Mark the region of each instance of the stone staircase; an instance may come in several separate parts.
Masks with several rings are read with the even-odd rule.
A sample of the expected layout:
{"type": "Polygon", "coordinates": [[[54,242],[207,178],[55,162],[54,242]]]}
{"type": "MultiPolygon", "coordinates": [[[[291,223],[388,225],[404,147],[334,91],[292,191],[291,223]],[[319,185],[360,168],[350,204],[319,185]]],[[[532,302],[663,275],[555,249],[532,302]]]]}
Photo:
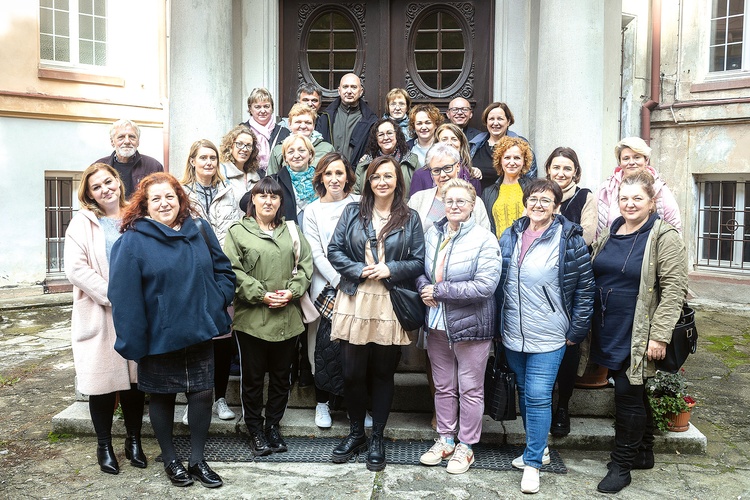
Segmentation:
{"type": "MultiPolygon", "coordinates": [[[[576,389],[570,402],[571,420],[571,433],[563,438],[550,437],[550,446],[557,449],[585,449],[608,450],[613,447],[614,431],[612,425],[614,410],[614,390],[610,387],[596,389],[576,389]]],[[[425,373],[396,373],[396,389],[392,409],[385,435],[392,439],[415,440],[431,440],[437,435],[430,426],[432,402],[425,373]]],[[[344,411],[332,411],[333,426],[329,429],[321,429],[314,425],[315,398],[313,387],[299,388],[296,384],[292,387],[288,407],[282,422],[282,431],[285,436],[337,437],[346,435],[349,429],[347,417],[344,411]]],[[[76,392],[76,402],[52,418],[53,432],[94,435],[85,395],[76,392]]],[[[678,433],[670,432],[657,436],[655,451],[660,452],[698,454],[706,452],[706,437],[691,424],[689,431],[678,433]]],[[[525,440],[521,417],[513,421],[497,422],[484,416],[482,443],[523,445],[525,440]]],[[[247,432],[240,412],[239,377],[231,377],[227,393],[227,401],[238,417],[230,421],[223,421],[214,415],[210,430],[211,434],[231,434],[247,432]]],[[[175,414],[175,435],[189,435],[189,429],[182,424],[185,400],[184,395],[179,394],[175,414]]],[[[122,419],[116,419],[113,428],[113,435],[126,435],[122,419]]],[[[148,415],[144,415],[144,435],[153,435],[148,415]]]]}

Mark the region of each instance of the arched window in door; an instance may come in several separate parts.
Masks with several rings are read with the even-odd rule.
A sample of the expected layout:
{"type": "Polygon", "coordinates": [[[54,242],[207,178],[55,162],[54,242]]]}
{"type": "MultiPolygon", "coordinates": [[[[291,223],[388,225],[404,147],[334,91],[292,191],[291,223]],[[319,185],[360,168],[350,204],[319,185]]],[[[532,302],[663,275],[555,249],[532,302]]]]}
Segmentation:
{"type": "Polygon", "coordinates": [[[337,87],[342,76],[350,72],[361,74],[364,66],[364,35],[357,9],[349,10],[331,5],[299,13],[302,25],[299,61],[302,80],[315,83],[322,89],[324,97],[331,98],[337,96],[337,87]]]}
{"type": "Polygon", "coordinates": [[[468,21],[473,21],[473,7],[467,5],[462,11],[445,4],[431,8],[411,3],[407,18],[407,33],[408,53],[413,55],[407,60],[407,88],[412,98],[443,98],[459,94],[469,97],[473,95],[471,78],[472,68],[472,32],[468,21]]]}

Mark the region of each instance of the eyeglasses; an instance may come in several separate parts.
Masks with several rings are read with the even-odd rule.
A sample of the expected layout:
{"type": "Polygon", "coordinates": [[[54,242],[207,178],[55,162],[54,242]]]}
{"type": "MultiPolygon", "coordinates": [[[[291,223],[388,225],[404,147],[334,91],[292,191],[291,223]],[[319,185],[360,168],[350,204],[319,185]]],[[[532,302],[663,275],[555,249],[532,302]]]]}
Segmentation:
{"type": "Polygon", "coordinates": [[[448,111],[454,114],[465,114],[472,110],[471,109],[470,107],[455,107],[451,108],[448,108],[448,111]]]}
{"type": "Polygon", "coordinates": [[[468,200],[464,199],[455,199],[457,200],[450,199],[446,199],[443,204],[447,207],[452,207],[454,206],[459,208],[463,208],[468,203],[472,203],[468,200]]]}
{"type": "Polygon", "coordinates": [[[378,133],[376,137],[381,140],[385,138],[386,137],[394,137],[395,135],[395,131],[391,130],[389,131],[378,133]]]}
{"type": "Polygon", "coordinates": [[[239,150],[246,150],[250,151],[252,149],[253,145],[252,143],[248,144],[240,142],[234,142],[234,146],[239,150]]]}
{"type": "Polygon", "coordinates": [[[374,183],[376,184],[382,182],[380,181],[390,182],[396,179],[395,175],[391,174],[385,174],[381,176],[380,174],[372,174],[368,179],[370,183],[374,183]]]}
{"type": "Polygon", "coordinates": [[[528,207],[532,207],[536,205],[536,204],[540,204],[543,207],[549,207],[553,202],[553,200],[546,198],[538,198],[534,197],[532,198],[528,198],[527,201],[527,205],[528,207]]]}
{"type": "Polygon", "coordinates": [[[394,101],[389,104],[390,109],[391,108],[398,109],[402,109],[407,107],[407,105],[405,101],[394,101]]]}
{"type": "Polygon", "coordinates": [[[445,166],[430,169],[431,174],[433,177],[437,177],[441,175],[441,172],[448,174],[452,173],[454,169],[457,162],[452,163],[454,164],[444,165],[445,166]]]}

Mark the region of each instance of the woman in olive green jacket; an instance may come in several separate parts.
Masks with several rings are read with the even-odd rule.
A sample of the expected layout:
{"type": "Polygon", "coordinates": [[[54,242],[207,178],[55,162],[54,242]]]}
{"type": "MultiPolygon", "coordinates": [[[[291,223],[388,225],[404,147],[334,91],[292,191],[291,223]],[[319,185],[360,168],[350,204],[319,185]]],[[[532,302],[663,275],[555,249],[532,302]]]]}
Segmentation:
{"type": "Polygon", "coordinates": [[[296,224],[285,224],[282,215],[283,194],[281,185],[271,177],[265,177],[253,187],[247,216],[231,225],[226,236],[224,250],[237,276],[233,324],[240,354],[243,414],[251,438],[250,443],[253,454],[260,456],[286,451],[287,447],[279,431],[279,425],[288,401],[292,360],[295,352],[297,338],[305,329],[301,315],[300,298],[308,289],[313,270],[311,250],[309,245],[296,224]],[[267,372],[269,376],[268,400],[265,405],[265,423],[262,415],[264,378],[267,372]]]}
{"type": "Polygon", "coordinates": [[[608,475],[598,484],[598,491],[615,494],[629,484],[631,469],[649,469],[654,466],[653,445],[653,421],[644,382],[655,374],[655,362],[664,358],[675,325],[678,320],[687,291],[687,253],[679,232],[656,214],[654,179],[647,173],[638,173],[624,177],[617,196],[621,214],[593,245],[592,264],[596,285],[590,351],[591,361],[607,367],[615,385],[615,448],[612,452],[608,475]]]}

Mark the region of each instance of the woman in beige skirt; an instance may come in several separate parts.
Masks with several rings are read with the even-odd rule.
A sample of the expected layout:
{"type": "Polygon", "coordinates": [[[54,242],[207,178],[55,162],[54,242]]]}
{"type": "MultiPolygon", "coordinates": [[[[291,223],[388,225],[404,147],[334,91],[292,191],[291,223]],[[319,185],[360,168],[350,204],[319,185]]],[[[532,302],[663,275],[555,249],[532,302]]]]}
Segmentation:
{"type": "Polygon", "coordinates": [[[424,265],[424,238],[419,215],[404,203],[404,180],[396,159],[391,156],[382,156],[372,161],[368,168],[360,202],[347,205],[328,246],[328,260],[341,276],[333,314],[331,338],[340,340],[344,379],[344,395],[350,418],[350,433],[333,451],[333,462],[344,463],[353,455],[368,448],[364,428],[369,376],[371,384],[373,429],[366,460],[368,470],[381,471],[386,465],[383,435],[394,393],[394,375],[401,346],[409,344],[410,339],[396,317],[388,290],[395,284],[401,282],[413,283],[424,265]]]}

